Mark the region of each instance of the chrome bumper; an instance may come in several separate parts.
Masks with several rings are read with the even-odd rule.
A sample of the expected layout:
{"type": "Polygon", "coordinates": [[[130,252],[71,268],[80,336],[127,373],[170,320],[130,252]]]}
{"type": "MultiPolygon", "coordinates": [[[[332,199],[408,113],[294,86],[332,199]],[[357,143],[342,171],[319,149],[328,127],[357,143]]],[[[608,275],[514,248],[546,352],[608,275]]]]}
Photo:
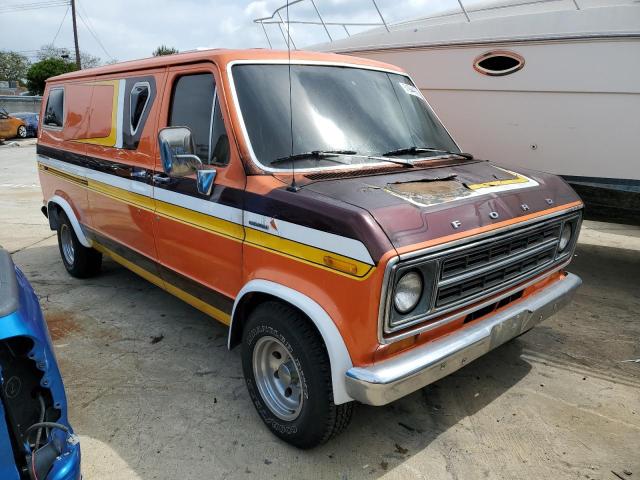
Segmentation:
{"type": "Polygon", "coordinates": [[[346,372],[346,386],[348,394],[354,399],[362,403],[373,405],[384,405],[426,386],[450,374],[493,349],[528,330],[557,311],[570,302],[576,289],[581,285],[582,281],[578,276],[569,273],[566,277],[519,302],[481,321],[442,338],[412,349],[393,358],[365,368],[353,367],[346,372]]]}

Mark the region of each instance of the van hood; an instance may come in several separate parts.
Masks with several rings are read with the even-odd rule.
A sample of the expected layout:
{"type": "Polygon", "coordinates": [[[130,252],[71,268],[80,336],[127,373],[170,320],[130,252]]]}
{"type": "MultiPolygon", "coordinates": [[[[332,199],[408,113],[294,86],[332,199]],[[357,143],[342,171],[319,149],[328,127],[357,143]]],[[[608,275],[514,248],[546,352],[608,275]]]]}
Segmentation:
{"type": "Polygon", "coordinates": [[[576,193],[560,178],[553,175],[521,169],[517,172],[498,167],[486,161],[473,161],[455,165],[432,168],[413,168],[382,174],[354,177],[352,172],[305,185],[304,189],[367,210],[380,226],[393,246],[400,251],[406,251],[432,240],[531,215],[580,200],[576,193]]]}

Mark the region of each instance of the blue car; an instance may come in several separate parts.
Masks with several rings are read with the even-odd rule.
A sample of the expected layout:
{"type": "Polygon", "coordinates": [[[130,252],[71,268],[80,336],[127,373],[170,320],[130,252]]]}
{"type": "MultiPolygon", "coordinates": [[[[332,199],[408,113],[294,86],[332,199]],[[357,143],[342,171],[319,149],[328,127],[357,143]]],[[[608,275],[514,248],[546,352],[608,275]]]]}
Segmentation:
{"type": "Polygon", "coordinates": [[[38,130],[39,126],[39,114],[30,112],[18,112],[10,114],[13,117],[18,118],[24,121],[27,129],[27,136],[33,137],[37,137],[38,130]]]}
{"type": "Polygon", "coordinates": [[[67,417],[67,404],[62,380],[54,354],[49,334],[35,293],[21,271],[14,265],[8,252],[0,248],[0,480],[77,480],[81,479],[80,464],[80,448],[78,437],[74,434],[67,417]]]}

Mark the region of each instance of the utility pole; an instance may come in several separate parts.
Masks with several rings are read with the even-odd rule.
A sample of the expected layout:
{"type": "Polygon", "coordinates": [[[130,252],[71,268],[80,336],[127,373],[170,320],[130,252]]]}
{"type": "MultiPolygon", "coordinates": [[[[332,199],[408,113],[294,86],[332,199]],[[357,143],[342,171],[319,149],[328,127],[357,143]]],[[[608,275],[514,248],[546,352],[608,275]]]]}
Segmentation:
{"type": "Polygon", "coordinates": [[[70,0],[72,13],[72,19],[74,39],[75,48],[76,64],[78,70],[82,69],[81,68],[81,64],[79,47],[77,30],[76,17],[75,0],[70,0]]]}

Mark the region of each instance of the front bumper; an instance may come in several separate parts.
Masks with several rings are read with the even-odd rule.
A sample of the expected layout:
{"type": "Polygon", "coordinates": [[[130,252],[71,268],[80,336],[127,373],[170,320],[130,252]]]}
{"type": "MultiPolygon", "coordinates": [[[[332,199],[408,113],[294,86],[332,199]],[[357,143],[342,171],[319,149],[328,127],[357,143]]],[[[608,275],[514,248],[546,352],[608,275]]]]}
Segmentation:
{"type": "Polygon", "coordinates": [[[348,394],[354,399],[362,403],[373,405],[384,405],[426,386],[450,374],[493,349],[530,329],[559,310],[571,301],[574,293],[582,282],[578,276],[569,273],[562,279],[487,318],[442,338],[412,349],[393,358],[368,367],[352,367],[346,373],[346,386],[348,394]]]}

